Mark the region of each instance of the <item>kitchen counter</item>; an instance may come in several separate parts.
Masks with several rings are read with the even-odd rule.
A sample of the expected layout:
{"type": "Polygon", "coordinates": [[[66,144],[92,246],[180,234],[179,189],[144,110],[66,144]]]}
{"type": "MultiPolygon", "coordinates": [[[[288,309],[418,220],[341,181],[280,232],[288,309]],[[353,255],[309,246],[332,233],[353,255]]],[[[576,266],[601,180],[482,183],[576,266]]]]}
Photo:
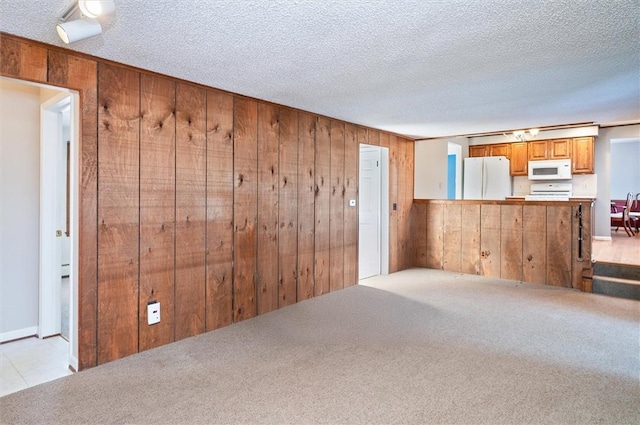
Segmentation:
{"type": "Polygon", "coordinates": [[[582,197],[572,197],[567,201],[559,201],[555,200],[551,201],[535,201],[525,200],[524,196],[511,196],[504,200],[462,200],[432,199],[414,199],[414,204],[447,203],[454,203],[463,205],[466,204],[482,204],[505,205],[523,204],[530,205],[559,205],[563,204],[568,205],[576,205],[586,203],[593,203],[596,198],[582,197]]]}
{"type": "Polygon", "coordinates": [[[593,198],[572,198],[567,201],[527,201],[522,197],[511,197],[505,200],[437,200],[415,199],[412,210],[412,241],[416,249],[416,266],[452,271],[589,291],[591,287],[588,278],[591,267],[591,239],[593,198]]]}

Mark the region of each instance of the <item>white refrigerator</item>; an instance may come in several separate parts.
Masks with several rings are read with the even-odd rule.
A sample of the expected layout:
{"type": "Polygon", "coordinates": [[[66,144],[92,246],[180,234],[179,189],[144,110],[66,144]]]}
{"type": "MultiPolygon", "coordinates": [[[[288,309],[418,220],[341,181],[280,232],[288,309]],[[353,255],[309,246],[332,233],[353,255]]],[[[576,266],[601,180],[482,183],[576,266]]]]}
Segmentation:
{"type": "Polygon", "coordinates": [[[512,194],[512,185],[510,171],[509,160],[503,156],[494,156],[490,157],[476,157],[464,159],[463,194],[463,199],[484,200],[503,200],[512,194]]]}

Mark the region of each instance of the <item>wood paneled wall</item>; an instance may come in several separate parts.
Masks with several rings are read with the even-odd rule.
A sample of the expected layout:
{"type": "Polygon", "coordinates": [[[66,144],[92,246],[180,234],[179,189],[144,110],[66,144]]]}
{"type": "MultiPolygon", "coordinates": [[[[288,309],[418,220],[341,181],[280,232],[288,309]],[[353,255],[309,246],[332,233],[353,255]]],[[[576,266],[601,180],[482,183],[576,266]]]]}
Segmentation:
{"type": "Polygon", "coordinates": [[[412,211],[412,234],[415,241],[415,262],[416,266],[550,285],[576,288],[584,291],[582,281],[583,270],[591,268],[591,202],[548,203],[449,201],[418,201],[412,211]],[[582,258],[579,257],[579,214],[581,210],[582,216],[582,258]]]}
{"type": "Polygon", "coordinates": [[[357,283],[357,209],[347,203],[358,196],[359,142],[388,147],[391,152],[390,193],[396,207],[390,214],[390,240],[391,272],[414,266],[414,243],[410,235],[413,191],[413,141],[403,137],[161,76],[1,33],[0,73],[4,76],[79,90],[81,103],[79,253],[79,368],[83,369],[210,330],[357,283]],[[161,302],[162,320],[158,325],[147,326],[146,306],[149,301],[161,302]]]}

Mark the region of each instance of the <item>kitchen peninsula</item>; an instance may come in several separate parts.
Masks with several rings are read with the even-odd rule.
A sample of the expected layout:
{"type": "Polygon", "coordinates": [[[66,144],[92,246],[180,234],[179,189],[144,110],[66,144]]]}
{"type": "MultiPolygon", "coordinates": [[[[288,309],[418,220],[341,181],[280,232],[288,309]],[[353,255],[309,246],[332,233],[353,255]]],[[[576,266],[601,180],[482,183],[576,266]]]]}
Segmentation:
{"type": "Polygon", "coordinates": [[[455,200],[414,200],[412,212],[412,230],[416,255],[415,263],[419,267],[438,269],[577,289],[590,292],[592,213],[593,198],[575,198],[568,201],[526,201],[522,199],[512,199],[501,201],[455,200]]]}

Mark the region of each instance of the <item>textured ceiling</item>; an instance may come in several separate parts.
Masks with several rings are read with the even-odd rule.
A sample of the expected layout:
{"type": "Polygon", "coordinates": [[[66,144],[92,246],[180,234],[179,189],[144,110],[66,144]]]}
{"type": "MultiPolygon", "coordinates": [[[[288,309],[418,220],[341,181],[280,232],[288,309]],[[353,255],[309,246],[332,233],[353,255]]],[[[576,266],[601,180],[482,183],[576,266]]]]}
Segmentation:
{"type": "MultiPolygon", "coordinates": [[[[104,35],[67,46],[71,49],[199,83],[368,126],[419,137],[435,137],[582,122],[610,123],[640,121],[640,9],[638,0],[565,0],[543,1],[521,0],[401,0],[385,1],[363,0],[116,0],[116,14],[102,19],[104,35]]],[[[62,45],[54,30],[57,19],[73,0],[1,0],[0,5],[0,30],[51,44],[62,45]]]]}

